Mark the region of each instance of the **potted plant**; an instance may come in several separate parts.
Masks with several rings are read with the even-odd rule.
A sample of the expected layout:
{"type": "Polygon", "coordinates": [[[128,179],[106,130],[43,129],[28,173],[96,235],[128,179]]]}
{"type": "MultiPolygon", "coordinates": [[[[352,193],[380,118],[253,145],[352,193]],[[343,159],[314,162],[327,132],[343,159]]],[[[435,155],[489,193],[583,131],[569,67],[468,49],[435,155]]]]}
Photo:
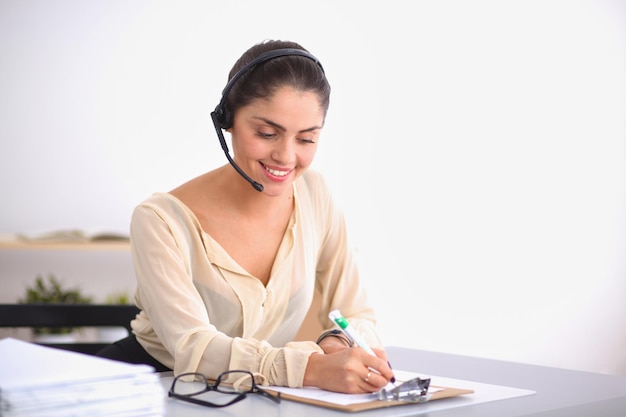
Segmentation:
{"type": "Polygon", "coordinates": [[[130,300],[130,297],[127,292],[123,291],[118,292],[112,293],[106,296],[105,301],[106,304],[119,304],[123,305],[128,304],[132,304],[130,300]]]}
{"type": "MultiPolygon", "coordinates": [[[[91,303],[92,298],[83,294],[79,288],[66,289],[54,275],[50,274],[46,282],[42,276],[37,276],[34,285],[26,288],[26,296],[18,301],[20,303],[32,303],[87,304],[91,303]]],[[[65,341],[72,338],[73,328],[34,328],[35,339],[38,341],[54,342],[59,341],[65,341]]]]}

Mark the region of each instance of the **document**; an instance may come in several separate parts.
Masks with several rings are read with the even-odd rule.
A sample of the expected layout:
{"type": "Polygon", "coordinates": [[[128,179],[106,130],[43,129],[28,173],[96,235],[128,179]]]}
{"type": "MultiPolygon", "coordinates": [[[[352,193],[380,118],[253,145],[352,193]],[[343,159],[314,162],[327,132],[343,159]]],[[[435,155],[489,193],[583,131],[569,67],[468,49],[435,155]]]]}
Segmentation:
{"type": "MultiPolygon", "coordinates": [[[[376,395],[371,393],[361,394],[347,394],[328,391],[314,387],[292,388],[271,386],[270,389],[286,394],[311,400],[322,401],[330,404],[346,406],[356,404],[370,402],[376,400],[376,395]]],[[[393,371],[396,378],[396,384],[400,384],[418,376],[423,377],[428,377],[428,376],[402,371],[393,371]]],[[[430,387],[429,394],[443,390],[439,387],[430,387]]],[[[389,383],[386,388],[390,390],[394,388],[394,384],[389,383]]]]}
{"type": "Polygon", "coordinates": [[[64,415],[81,416],[109,416],[118,413],[127,416],[161,416],[164,411],[164,392],[157,373],[149,365],[134,365],[74,352],[47,347],[10,338],[0,340],[0,414],[4,416],[44,416],[51,417],[64,415]]]}
{"type": "MultiPolygon", "coordinates": [[[[292,400],[345,411],[357,411],[401,405],[412,405],[418,407],[423,411],[434,411],[466,405],[474,404],[534,394],[534,391],[475,382],[428,375],[398,370],[394,370],[397,384],[404,382],[416,377],[430,378],[431,382],[428,390],[431,400],[420,403],[384,401],[377,400],[377,394],[346,394],[327,391],[313,387],[293,388],[272,386],[267,389],[280,392],[286,400],[292,400]],[[445,401],[449,398],[454,398],[454,401],[445,401]]],[[[389,384],[386,389],[392,389],[395,385],[389,384]]]]}

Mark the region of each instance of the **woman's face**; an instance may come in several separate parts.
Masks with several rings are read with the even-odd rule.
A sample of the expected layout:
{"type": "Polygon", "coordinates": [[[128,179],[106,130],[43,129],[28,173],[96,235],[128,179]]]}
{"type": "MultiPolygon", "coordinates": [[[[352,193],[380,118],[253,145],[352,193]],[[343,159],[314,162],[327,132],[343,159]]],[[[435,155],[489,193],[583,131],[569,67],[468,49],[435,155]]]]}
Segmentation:
{"type": "Polygon", "coordinates": [[[279,89],[268,99],[258,99],[236,111],[233,125],[231,130],[234,158],[238,165],[251,177],[263,185],[265,194],[278,195],[291,190],[291,185],[311,164],[316,152],[320,134],[324,121],[324,112],[315,93],[308,91],[299,91],[287,86],[279,89]]]}

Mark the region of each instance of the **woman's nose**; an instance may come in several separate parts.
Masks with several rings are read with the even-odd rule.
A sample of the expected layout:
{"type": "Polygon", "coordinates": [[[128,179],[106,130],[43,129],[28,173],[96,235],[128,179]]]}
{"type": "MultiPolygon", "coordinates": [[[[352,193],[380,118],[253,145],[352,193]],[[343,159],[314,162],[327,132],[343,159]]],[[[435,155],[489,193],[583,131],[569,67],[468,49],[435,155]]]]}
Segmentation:
{"type": "Polygon", "coordinates": [[[273,150],[272,154],[272,158],[278,162],[284,163],[286,164],[292,162],[295,158],[295,140],[292,138],[284,138],[277,142],[273,150]]]}

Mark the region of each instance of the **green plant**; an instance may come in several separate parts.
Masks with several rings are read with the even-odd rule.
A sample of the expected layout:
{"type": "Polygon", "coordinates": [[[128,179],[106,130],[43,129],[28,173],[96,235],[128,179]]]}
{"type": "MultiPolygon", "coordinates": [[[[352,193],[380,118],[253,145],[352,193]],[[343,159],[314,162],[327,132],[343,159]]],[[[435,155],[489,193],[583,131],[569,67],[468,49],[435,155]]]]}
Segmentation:
{"type": "Polygon", "coordinates": [[[127,304],[131,304],[130,298],[127,292],[123,291],[119,291],[121,292],[112,293],[106,296],[105,301],[106,304],[120,304],[124,305],[127,304]]]}
{"type": "MultiPolygon", "coordinates": [[[[92,297],[84,295],[79,288],[65,289],[59,280],[53,275],[49,274],[47,283],[42,276],[37,276],[34,285],[26,288],[26,296],[18,301],[20,303],[48,303],[52,304],[56,303],[61,304],[90,304],[92,301],[92,297]]],[[[36,334],[61,334],[70,333],[74,330],[71,328],[34,328],[36,334]]]]}

